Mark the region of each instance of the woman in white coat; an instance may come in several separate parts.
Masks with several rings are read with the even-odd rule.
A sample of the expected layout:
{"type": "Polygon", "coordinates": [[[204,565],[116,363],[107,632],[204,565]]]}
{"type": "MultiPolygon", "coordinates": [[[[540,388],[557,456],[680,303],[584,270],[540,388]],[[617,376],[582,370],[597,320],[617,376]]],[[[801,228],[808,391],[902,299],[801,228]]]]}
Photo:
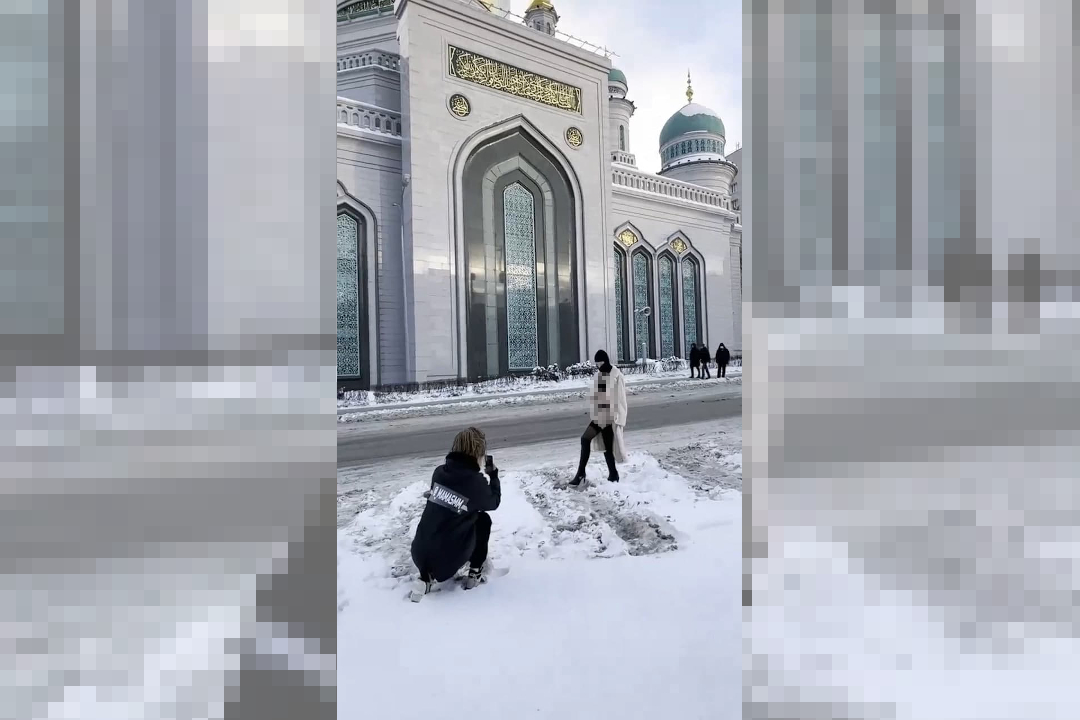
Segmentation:
{"type": "Polygon", "coordinates": [[[581,452],[577,473],[569,485],[578,486],[585,478],[586,466],[590,456],[590,449],[603,450],[609,473],[608,481],[619,482],[619,476],[615,462],[625,462],[625,450],[623,442],[623,434],[627,413],[625,378],[619,369],[611,364],[606,351],[599,350],[593,359],[599,368],[590,397],[590,423],[581,438],[581,452]]]}

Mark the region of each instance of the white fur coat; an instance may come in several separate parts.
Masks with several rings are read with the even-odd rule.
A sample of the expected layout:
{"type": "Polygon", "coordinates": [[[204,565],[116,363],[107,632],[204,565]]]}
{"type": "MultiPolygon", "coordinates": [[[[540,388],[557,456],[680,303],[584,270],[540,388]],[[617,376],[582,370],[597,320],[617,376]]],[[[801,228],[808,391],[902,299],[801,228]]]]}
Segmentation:
{"type": "MultiPolygon", "coordinates": [[[[617,367],[613,366],[608,376],[608,382],[607,393],[609,398],[614,419],[614,446],[613,450],[616,462],[626,462],[626,453],[623,435],[623,431],[627,416],[627,403],[625,377],[617,367]]],[[[590,419],[595,422],[598,418],[600,413],[597,404],[599,380],[601,376],[599,372],[595,375],[590,398],[590,419]]],[[[604,444],[602,435],[598,434],[593,440],[592,447],[594,451],[604,452],[604,444]]]]}

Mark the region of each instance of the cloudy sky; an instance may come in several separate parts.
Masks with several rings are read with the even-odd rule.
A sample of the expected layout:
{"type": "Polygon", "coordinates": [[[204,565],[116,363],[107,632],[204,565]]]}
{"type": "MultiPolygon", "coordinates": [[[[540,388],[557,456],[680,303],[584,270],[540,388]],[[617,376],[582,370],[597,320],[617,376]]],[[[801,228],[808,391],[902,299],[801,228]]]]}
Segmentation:
{"type": "MultiPolygon", "coordinates": [[[[653,173],[659,170],[658,138],[662,126],[671,115],[685,104],[686,75],[689,68],[693,82],[694,101],[710,108],[720,115],[726,127],[727,152],[731,152],[742,140],[742,0],[552,0],[560,17],[559,29],[600,46],[605,46],[617,54],[611,61],[628,76],[629,97],[638,106],[630,125],[630,150],[636,154],[639,168],[653,173]]],[[[531,0],[507,0],[509,9],[520,16],[531,0]]]]}

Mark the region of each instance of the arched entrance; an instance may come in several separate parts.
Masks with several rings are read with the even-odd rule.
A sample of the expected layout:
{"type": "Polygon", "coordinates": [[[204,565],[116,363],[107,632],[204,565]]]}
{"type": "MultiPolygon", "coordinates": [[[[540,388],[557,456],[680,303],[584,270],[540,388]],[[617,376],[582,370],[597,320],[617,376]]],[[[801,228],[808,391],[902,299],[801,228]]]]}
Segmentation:
{"type": "Polygon", "coordinates": [[[515,126],[486,139],[469,153],[462,166],[460,207],[463,249],[466,370],[470,380],[531,371],[534,367],[555,364],[565,366],[579,361],[578,262],[579,248],[577,207],[573,185],[559,161],[523,127],[515,126]]]}

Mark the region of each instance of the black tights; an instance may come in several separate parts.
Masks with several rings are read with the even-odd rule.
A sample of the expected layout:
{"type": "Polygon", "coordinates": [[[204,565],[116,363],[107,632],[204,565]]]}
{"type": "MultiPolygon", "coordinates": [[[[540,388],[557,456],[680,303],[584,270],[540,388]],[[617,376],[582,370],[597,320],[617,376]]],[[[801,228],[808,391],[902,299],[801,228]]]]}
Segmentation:
{"type": "Polygon", "coordinates": [[[618,478],[614,455],[614,427],[610,425],[602,428],[593,421],[587,428],[581,438],[581,452],[577,474],[577,477],[584,477],[586,466],[590,456],[592,442],[597,435],[601,435],[604,443],[604,455],[610,478],[618,478]]]}

